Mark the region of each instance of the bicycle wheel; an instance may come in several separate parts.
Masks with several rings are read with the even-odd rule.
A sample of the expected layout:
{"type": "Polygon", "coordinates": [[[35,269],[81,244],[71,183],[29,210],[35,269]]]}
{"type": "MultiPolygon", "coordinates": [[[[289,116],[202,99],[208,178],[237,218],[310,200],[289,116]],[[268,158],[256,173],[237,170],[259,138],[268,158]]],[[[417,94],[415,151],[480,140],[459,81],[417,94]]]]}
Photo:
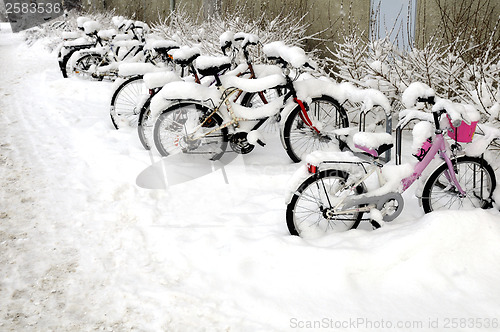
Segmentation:
{"type": "MultiPolygon", "coordinates": [[[[330,169],[321,171],[316,175],[310,177],[303,182],[295,192],[287,206],[286,217],[288,229],[291,235],[297,235],[303,237],[317,237],[331,233],[346,231],[351,229],[355,229],[359,224],[364,212],[359,212],[340,214],[335,214],[332,207],[337,204],[338,198],[346,195],[350,188],[344,188],[344,184],[350,175],[346,172],[340,170],[330,169]]],[[[363,182],[357,186],[352,194],[357,195],[366,192],[366,188],[363,182]]]]}
{"type": "Polygon", "coordinates": [[[346,111],[335,99],[327,96],[323,96],[318,98],[313,98],[309,106],[307,113],[310,119],[321,132],[318,133],[304,122],[301,112],[301,108],[298,106],[291,112],[285,122],[283,133],[284,146],[289,157],[295,162],[300,162],[305,155],[317,150],[321,150],[338,149],[339,144],[337,140],[325,134],[335,129],[348,127],[349,123],[346,111]]]}
{"type": "MultiPolygon", "coordinates": [[[[96,53],[88,53],[90,54],[85,54],[75,60],[74,64],[71,69],[71,75],[75,75],[75,76],[88,78],[95,79],[101,81],[103,80],[103,76],[101,75],[96,76],[94,73],[96,67],[100,65],[105,65],[108,63],[102,63],[103,58],[100,54],[96,53]]],[[[69,75],[69,71],[67,74],[69,75]]]]}
{"type": "Polygon", "coordinates": [[[72,70],[70,63],[70,59],[76,51],[77,50],[70,50],[69,53],[63,56],[61,61],[59,62],[59,66],[62,74],[64,78],[68,78],[68,72],[71,76],[72,70]]]}
{"type": "Polygon", "coordinates": [[[496,178],[492,167],[482,158],[462,156],[452,160],[455,170],[455,174],[461,187],[465,192],[465,196],[461,195],[450,178],[449,172],[446,162],[440,166],[430,175],[425,184],[422,194],[422,202],[425,213],[444,209],[448,210],[482,208],[486,208],[491,206],[491,198],[496,186],[496,178]]]}
{"type": "Polygon", "coordinates": [[[111,99],[110,112],[111,121],[116,129],[125,126],[136,126],[138,121],[139,112],[142,106],[143,99],[150,95],[143,79],[143,75],[140,76],[136,76],[129,78],[119,85],[113,94],[111,99]]]}
{"type": "Polygon", "coordinates": [[[207,119],[205,118],[213,112],[205,106],[195,103],[180,103],[162,112],[155,122],[153,136],[155,145],[162,156],[166,156],[181,153],[204,156],[205,159],[215,160],[219,159],[225,151],[228,139],[228,132],[226,127],[211,133],[212,131],[222,124],[222,118],[215,113],[207,119]]]}
{"type": "Polygon", "coordinates": [[[151,96],[144,104],[139,114],[138,125],[137,127],[138,131],[138,135],[141,143],[146,150],[150,150],[151,147],[154,143],[153,135],[153,131],[155,119],[151,117],[151,112],[150,108],[151,96]]]}

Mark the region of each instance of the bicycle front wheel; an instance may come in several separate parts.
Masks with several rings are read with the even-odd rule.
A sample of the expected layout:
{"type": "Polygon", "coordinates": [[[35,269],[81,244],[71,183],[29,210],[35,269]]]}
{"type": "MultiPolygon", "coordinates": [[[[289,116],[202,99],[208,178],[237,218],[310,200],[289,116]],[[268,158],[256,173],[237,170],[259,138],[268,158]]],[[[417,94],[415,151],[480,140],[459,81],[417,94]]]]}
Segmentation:
{"type": "Polygon", "coordinates": [[[69,65],[69,61],[71,57],[75,51],[73,50],[71,50],[59,60],[59,65],[61,73],[64,78],[68,78],[68,73],[71,72],[71,69],[69,65]]]}
{"type": "MultiPolygon", "coordinates": [[[[296,191],[287,206],[286,217],[288,229],[291,235],[297,235],[303,237],[317,237],[328,234],[337,232],[341,232],[357,228],[364,212],[352,212],[346,211],[342,214],[335,214],[334,207],[339,204],[339,199],[347,194],[350,195],[357,195],[366,192],[366,188],[364,183],[359,184],[352,192],[349,192],[350,188],[345,186],[346,181],[350,176],[348,172],[332,169],[320,171],[317,175],[310,177],[303,182],[296,191]]],[[[342,207],[340,203],[338,210],[342,207]]]]}
{"type": "Polygon", "coordinates": [[[338,140],[326,134],[336,129],[348,127],[349,123],[346,110],[333,98],[327,96],[323,96],[318,98],[313,98],[312,101],[308,106],[307,115],[315,127],[320,131],[319,133],[304,122],[302,111],[300,107],[295,108],[286,119],[282,135],[286,151],[290,158],[295,162],[299,162],[308,154],[314,151],[319,150],[325,151],[327,150],[338,149],[339,145],[338,140]]]}
{"type": "Polygon", "coordinates": [[[226,149],[228,138],[228,132],[227,128],[216,129],[222,124],[222,118],[216,114],[212,114],[212,110],[202,105],[195,103],[180,103],[169,108],[161,113],[155,123],[153,135],[155,146],[162,156],[166,156],[181,153],[195,155],[199,155],[206,159],[215,160],[219,159],[224,153],[226,149]]]}
{"type": "Polygon", "coordinates": [[[110,111],[110,115],[113,126],[117,129],[124,126],[130,126],[134,127],[137,125],[139,113],[144,99],[148,96],[148,90],[142,76],[134,76],[124,81],[115,91],[111,99],[110,111]]]}
{"type": "Polygon", "coordinates": [[[450,172],[446,163],[444,163],[435,170],[429,177],[424,186],[422,194],[422,203],[425,213],[438,210],[451,210],[481,208],[488,208],[491,204],[491,198],[496,186],[496,178],[492,167],[482,158],[464,156],[460,156],[452,161],[457,179],[461,188],[465,191],[465,195],[460,194],[450,176],[450,172]]]}
{"type": "Polygon", "coordinates": [[[154,143],[153,137],[154,119],[151,115],[150,104],[152,97],[150,97],[144,104],[140,111],[138,121],[138,125],[137,127],[139,139],[141,143],[146,150],[150,150],[150,149],[154,143]]]}

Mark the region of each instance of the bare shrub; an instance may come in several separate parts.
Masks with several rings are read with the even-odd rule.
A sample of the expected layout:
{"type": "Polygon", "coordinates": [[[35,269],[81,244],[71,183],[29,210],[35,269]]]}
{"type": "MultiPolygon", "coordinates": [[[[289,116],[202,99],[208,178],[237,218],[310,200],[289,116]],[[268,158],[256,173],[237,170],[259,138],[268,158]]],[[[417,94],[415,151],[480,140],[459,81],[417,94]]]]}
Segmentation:
{"type": "MultiPolygon", "coordinates": [[[[453,2],[452,9],[444,6],[444,2],[436,0],[442,6],[442,26],[436,34],[429,37],[428,41],[419,47],[410,42],[407,48],[398,47],[391,34],[408,34],[405,29],[394,27],[387,33],[388,37],[379,40],[376,32],[380,26],[380,17],[378,12],[372,12],[372,35],[370,39],[363,39],[358,31],[346,35],[330,49],[327,61],[330,65],[330,74],[340,80],[346,80],[363,87],[371,87],[379,89],[392,99],[394,104],[399,104],[401,94],[410,83],[417,81],[423,82],[434,88],[439,96],[459,102],[474,104],[486,118],[497,118],[500,99],[499,81],[500,59],[498,32],[500,18],[486,24],[480,21],[485,9],[482,5],[465,7],[464,3],[472,0],[464,0],[453,2]],[[469,32],[473,37],[465,40],[469,32]]],[[[408,9],[408,20],[411,14],[408,9]]]]}

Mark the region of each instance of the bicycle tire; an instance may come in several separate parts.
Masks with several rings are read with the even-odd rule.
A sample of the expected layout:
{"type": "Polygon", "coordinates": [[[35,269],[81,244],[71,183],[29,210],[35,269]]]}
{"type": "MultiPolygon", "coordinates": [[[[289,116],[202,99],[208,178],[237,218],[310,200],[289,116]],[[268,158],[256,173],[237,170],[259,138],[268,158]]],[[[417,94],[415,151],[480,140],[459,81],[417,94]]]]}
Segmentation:
{"type": "MultiPolygon", "coordinates": [[[[299,105],[293,110],[292,110],[286,120],[282,134],[284,147],[289,157],[295,162],[300,162],[305,155],[314,151],[327,149],[331,146],[330,142],[338,146],[336,139],[332,139],[326,136],[318,134],[309,127],[305,125],[300,116],[301,109],[299,105]],[[309,142],[304,142],[303,139],[309,139],[309,142]],[[299,139],[300,143],[295,141],[295,138],[299,139]],[[297,138],[299,135],[304,137],[297,138]]],[[[334,98],[327,96],[313,98],[308,108],[308,115],[312,121],[320,122],[322,125],[321,131],[326,132],[336,129],[348,127],[349,123],[346,110],[334,98]],[[330,120],[326,121],[323,115],[321,117],[321,103],[330,105],[331,109],[326,114],[330,120]],[[333,109],[336,114],[331,114],[333,109]]]]}
{"type": "MultiPolygon", "coordinates": [[[[170,156],[172,152],[179,153],[196,154],[208,156],[210,160],[219,160],[225,152],[228,140],[228,132],[227,128],[223,128],[211,134],[192,142],[187,142],[186,137],[191,134],[189,126],[197,128],[201,121],[201,117],[212,113],[212,110],[205,106],[194,102],[182,102],[171,107],[161,113],[156,120],[153,133],[154,143],[156,148],[162,156],[170,156]],[[211,139],[217,142],[206,151],[197,149],[202,146],[206,147],[211,139]],[[198,147],[189,146],[185,147],[191,143],[198,144],[198,147]],[[169,137],[163,138],[167,132],[169,137]],[[179,118],[186,115],[184,120],[179,118]],[[187,126],[188,121],[190,122],[187,126]]],[[[202,127],[207,133],[223,123],[222,118],[217,114],[213,114],[211,119],[202,127]]]]}
{"type": "Polygon", "coordinates": [[[150,97],[143,105],[139,114],[138,125],[137,127],[139,139],[142,145],[146,150],[150,150],[152,145],[154,144],[153,135],[154,122],[150,117],[151,113],[150,108],[150,103],[152,98],[150,97]],[[151,134],[151,137],[148,135],[151,134]]]}
{"type": "Polygon", "coordinates": [[[463,208],[465,203],[467,207],[476,208],[486,208],[491,207],[491,198],[496,186],[496,179],[495,174],[491,166],[482,158],[466,156],[461,156],[451,160],[456,170],[456,175],[461,187],[466,193],[465,198],[460,196],[451,180],[448,180],[448,167],[446,163],[441,164],[428,178],[425,183],[422,193],[422,204],[425,213],[443,209],[451,210],[463,208]],[[440,191],[442,193],[441,197],[448,197],[447,206],[440,206],[436,203],[442,198],[437,197],[440,191]],[[467,177],[472,175],[472,178],[467,177]]]}
{"type": "MultiPolygon", "coordinates": [[[[357,228],[363,216],[363,212],[359,212],[352,214],[338,215],[338,219],[327,219],[324,207],[323,202],[313,202],[313,199],[321,199],[321,195],[320,191],[323,190],[328,204],[330,203],[328,193],[334,196],[341,196],[345,191],[339,192],[326,191],[325,181],[329,179],[337,179],[339,183],[344,182],[349,178],[350,174],[345,171],[334,169],[327,169],[307,178],[298,188],[294,193],[290,201],[287,205],[286,214],[286,220],[288,229],[291,235],[302,236],[314,235],[315,236],[344,231],[357,228]],[[314,190],[314,184],[317,184],[318,194],[307,197],[307,190],[314,190]],[[303,213],[307,214],[302,221],[298,216],[303,213]],[[313,207],[307,208],[308,203],[313,207]],[[300,205],[303,203],[306,207],[300,205]],[[300,211],[302,208],[305,212],[300,211]]],[[[367,191],[365,184],[362,182],[356,188],[355,195],[361,194],[367,191]]]]}
{"type": "Polygon", "coordinates": [[[75,48],[74,50],[70,50],[66,55],[64,55],[62,59],[59,63],[59,65],[62,75],[64,78],[68,78],[68,64],[69,60],[72,56],[77,50],[75,48]]]}
{"type": "Polygon", "coordinates": [[[144,81],[142,75],[137,75],[129,78],[119,85],[117,89],[113,93],[110,104],[110,115],[112,123],[115,129],[119,129],[123,122],[127,122],[129,125],[133,126],[137,125],[140,108],[138,111],[142,97],[149,94],[144,81]]]}

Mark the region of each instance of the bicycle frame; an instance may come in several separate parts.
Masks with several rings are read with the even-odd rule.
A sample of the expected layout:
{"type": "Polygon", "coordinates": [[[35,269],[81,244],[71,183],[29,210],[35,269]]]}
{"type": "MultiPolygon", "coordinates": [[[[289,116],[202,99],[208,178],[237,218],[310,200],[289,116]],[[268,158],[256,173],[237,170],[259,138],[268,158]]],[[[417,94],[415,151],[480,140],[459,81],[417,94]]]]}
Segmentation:
{"type": "MultiPolygon", "coordinates": [[[[236,88],[230,88],[225,90],[224,90],[222,99],[218,106],[215,107],[211,114],[206,117],[202,123],[198,125],[194,131],[195,132],[206,124],[212,116],[218,112],[220,108],[224,105],[231,117],[231,120],[212,130],[204,134],[197,137],[190,137],[191,140],[198,140],[215,132],[233,125],[238,126],[239,121],[250,121],[255,119],[240,118],[236,117],[231,107],[229,99],[232,94],[240,90],[236,88]]],[[[283,98],[283,107],[291,97],[293,97],[293,101],[300,106],[301,110],[300,116],[305,123],[319,133],[319,130],[315,127],[307,114],[307,110],[305,104],[297,98],[295,90],[293,86],[293,81],[286,75],[286,83],[285,87],[288,91],[283,98]]],[[[252,128],[253,131],[257,129],[270,117],[259,119],[258,123],[252,128]]],[[[275,114],[279,113],[284,108],[277,109],[275,114]]],[[[258,93],[263,94],[263,91],[258,93]]],[[[218,86],[219,90],[220,86],[218,86]]]]}
{"type": "Polygon", "coordinates": [[[143,47],[141,46],[134,46],[130,48],[124,56],[120,58],[114,48],[114,44],[110,44],[109,46],[111,51],[113,55],[113,60],[117,62],[120,61],[122,61],[128,58],[129,55],[134,54],[131,56],[136,56],[139,52],[143,50],[143,47]]]}
{"type": "MultiPolygon", "coordinates": [[[[413,174],[401,180],[402,189],[397,192],[400,194],[407,190],[422,174],[437,154],[444,160],[448,167],[448,172],[445,174],[448,180],[454,184],[461,195],[465,195],[465,191],[461,187],[457,178],[455,172],[452,162],[447,152],[447,145],[441,130],[437,130],[433,140],[432,145],[424,158],[415,165],[413,174]]],[[[375,160],[372,163],[373,167],[368,170],[365,175],[353,183],[346,183],[343,189],[351,188],[346,193],[332,209],[334,210],[333,214],[337,215],[342,214],[346,214],[360,212],[369,212],[373,206],[354,207],[343,210],[337,211],[353,191],[362,183],[370,177],[373,173],[377,172],[380,186],[383,186],[384,180],[381,173],[382,165],[375,160]]],[[[361,205],[367,201],[366,197],[361,198],[351,198],[352,200],[350,205],[361,205]]],[[[372,196],[368,197],[373,203],[377,202],[379,198],[381,198],[386,195],[372,196]]],[[[323,163],[329,163],[327,160],[323,163]]]]}
{"type": "Polygon", "coordinates": [[[465,195],[465,191],[461,187],[456,177],[453,165],[450,158],[447,153],[447,149],[446,142],[443,135],[442,131],[439,130],[436,134],[432,143],[432,145],[425,157],[419,162],[415,165],[414,172],[411,176],[405,178],[401,181],[403,186],[403,192],[411,186],[421,175],[431,162],[434,159],[435,155],[439,153],[440,157],[445,161],[448,167],[448,171],[447,176],[451,180],[458,190],[460,194],[465,195]]]}

